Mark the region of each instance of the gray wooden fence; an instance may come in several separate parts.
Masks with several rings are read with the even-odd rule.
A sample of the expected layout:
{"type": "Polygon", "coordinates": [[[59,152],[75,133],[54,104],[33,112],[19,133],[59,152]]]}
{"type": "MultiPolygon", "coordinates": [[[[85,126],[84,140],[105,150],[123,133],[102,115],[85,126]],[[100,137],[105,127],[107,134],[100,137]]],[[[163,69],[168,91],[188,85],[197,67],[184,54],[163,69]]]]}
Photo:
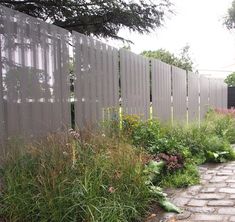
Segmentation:
{"type": "Polygon", "coordinates": [[[211,79],[189,72],[154,59],[148,59],[124,49],[119,50],[95,39],[75,32],[70,34],[65,30],[4,7],[0,6],[0,121],[0,143],[6,139],[18,136],[27,137],[43,135],[70,127],[71,119],[71,97],[74,97],[75,117],[76,126],[80,128],[93,127],[102,120],[118,117],[120,109],[127,114],[136,114],[141,116],[144,120],[155,117],[164,122],[176,122],[197,121],[203,119],[209,107],[218,108],[227,108],[227,85],[220,79],[211,79]],[[69,56],[73,58],[74,66],[74,92],[70,92],[69,56]],[[69,42],[73,39],[73,56],[69,51],[69,42]]]}

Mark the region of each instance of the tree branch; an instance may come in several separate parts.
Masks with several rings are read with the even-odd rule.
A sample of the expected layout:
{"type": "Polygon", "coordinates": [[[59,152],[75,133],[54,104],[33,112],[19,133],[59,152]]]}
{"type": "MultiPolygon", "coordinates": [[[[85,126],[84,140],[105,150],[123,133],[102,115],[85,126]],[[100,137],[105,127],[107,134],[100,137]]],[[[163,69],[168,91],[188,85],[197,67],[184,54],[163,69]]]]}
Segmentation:
{"type": "MultiPolygon", "coordinates": [[[[23,1],[19,0],[1,0],[1,3],[4,4],[11,4],[15,5],[31,3],[40,4],[43,6],[62,6],[60,5],[55,2],[54,3],[50,2],[41,2],[38,0],[21,0],[23,1]]],[[[74,3],[71,2],[66,5],[68,7],[74,6],[79,7],[90,6],[97,5],[97,2],[91,3],[87,3],[81,4],[74,2],[76,3],[74,3]]],[[[107,3],[105,2],[107,1],[103,1],[99,2],[99,4],[107,3]]]]}

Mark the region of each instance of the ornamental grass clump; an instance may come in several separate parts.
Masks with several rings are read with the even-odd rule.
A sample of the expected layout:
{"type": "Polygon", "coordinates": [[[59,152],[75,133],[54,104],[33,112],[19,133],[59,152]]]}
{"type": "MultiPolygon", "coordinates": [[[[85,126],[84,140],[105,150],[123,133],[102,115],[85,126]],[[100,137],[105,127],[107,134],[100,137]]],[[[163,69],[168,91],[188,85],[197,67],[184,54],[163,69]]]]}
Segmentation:
{"type": "Polygon", "coordinates": [[[0,218],[5,218],[9,221],[20,221],[18,222],[30,221],[34,222],[45,221],[55,222],[62,221],[90,222],[105,221],[138,221],[145,214],[150,202],[154,199],[154,195],[146,184],[146,176],[144,172],[146,156],[148,156],[140,150],[135,149],[130,145],[100,135],[86,136],[81,139],[79,134],[72,130],[69,135],[62,134],[49,136],[39,142],[34,142],[24,145],[18,143],[16,148],[21,148],[21,152],[14,156],[8,155],[7,161],[5,162],[1,172],[4,184],[0,199],[0,218]]]}

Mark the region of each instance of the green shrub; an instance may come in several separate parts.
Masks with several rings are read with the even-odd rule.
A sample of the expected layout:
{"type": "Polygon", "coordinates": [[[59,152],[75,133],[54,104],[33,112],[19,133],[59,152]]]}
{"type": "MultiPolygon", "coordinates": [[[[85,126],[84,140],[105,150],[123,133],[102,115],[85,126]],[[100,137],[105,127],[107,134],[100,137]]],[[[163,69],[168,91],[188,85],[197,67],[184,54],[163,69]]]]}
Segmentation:
{"type": "Polygon", "coordinates": [[[234,152],[230,145],[228,141],[228,132],[232,132],[232,130],[225,130],[225,125],[220,123],[224,122],[224,118],[220,119],[220,121],[209,121],[208,119],[202,123],[200,127],[196,125],[182,126],[173,127],[169,128],[166,134],[168,138],[174,139],[178,145],[178,151],[183,154],[186,159],[195,163],[200,164],[206,162],[224,162],[228,160],[234,160],[234,152]],[[180,147],[184,147],[181,150],[180,147]],[[222,134],[222,132],[227,132],[225,133],[222,134]]]}
{"type": "Polygon", "coordinates": [[[192,185],[199,184],[200,180],[199,173],[196,165],[194,164],[186,164],[184,168],[173,172],[166,172],[155,182],[160,186],[166,188],[180,188],[187,187],[192,185]]]}
{"type": "Polygon", "coordinates": [[[122,131],[123,135],[129,139],[131,139],[133,135],[133,134],[138,126],[140,125],[141,121],[139,116],[137,115],[123,115],[122,118],[122,131]]]}
{"type": "Polygon", "coordinates": [[[137,147],[142,147],[146,150],[151,154],[155,155],[160,153],[175,154],[182,154],[185,158],[185,156],[189,155],[188,150],[188,148],[184,146],[181,142],[178,137],[177,137],[172,134],[167,134],[166,131],[170,129],[164,128],[159,122],[159,121],[155,119],[153,120],[149,120],[145,122],[140,122],[136,124],[131,136],[131,143],[137,147]]]}
{"type": "Polygon", "coordinates": [[[215,134],[220,137],[226,139],[231,143],[235,143],[235,119],[232,115],[226,114],[221,114],[211,110],[207,114],[206,119],[204,124],[207,126],[207,131],[208,131],[213,134],[215,134]]]}
{"type": "Polygon", "coordinates": [[[146,149],[151,152],[152,151],[157,150],[162,148],[159,146],[161,138],[160,125],[158,121],[154,120],[150,120],[145,122],[140,122],[135,128],[135,129],[132,134],[132,142],[135,146],[142,147],[146,149]]]}
{"type": "Polygon", "coordinates": [[[40,143],[28,145],[26,153],[8,160],[3,169],[4,189],[0,201],[0,217],[4,217],[11,221],[33,221],[37,222],[42,221],[84,221],[95,222],[100,221],[105,222],[114,221],[131,221],[140,219],[145,213],[150,201],[152,201],[153,195],[146,184],[146,176],[144,172],[144,164],[145,154],[139,150],[135,150],[130,145],[119,143],[104,137],[92,138],[83,142],[72,139],[66,140],[61,136],[58,138],[51,137],[40,143]]]}
{"type": "Polygon", "coordinates": [[[219,137],[215,135],[208,137],[205,141],[205,146],[204,151],[206,158],[207,162],[225,162],[228,160],[234,160],[235,158],[235,153],[228,141],[224,140],[219,137]]]}

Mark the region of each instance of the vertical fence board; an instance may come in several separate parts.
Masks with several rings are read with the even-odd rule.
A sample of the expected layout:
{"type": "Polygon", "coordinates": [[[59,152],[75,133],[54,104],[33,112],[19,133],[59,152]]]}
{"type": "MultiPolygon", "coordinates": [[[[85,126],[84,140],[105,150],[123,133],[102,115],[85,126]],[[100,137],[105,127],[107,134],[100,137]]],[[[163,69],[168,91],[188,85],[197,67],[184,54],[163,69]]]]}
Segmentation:
{"type": "MultiPolygon", "coordinates": [[[[40,54],[40,58],[39,59],[41,64],[39,65],[38,69],[43,71],[41,72],[44,76],[43,86],[44,90],[43,95],[43,100],[42,107],[43,105],[42,112],[42,117],[43,127],[44,127],[46,131],[51,131],[53,128],[53,124],[54,114],[52,109],[52,105],[53,99],[51,94],[53,93],[50,89],[50,82],[53,81],[50,76],[48,72],[48,65],[47,61],[49,60],[49,56],[47,40],[44,36],[46,36],[46,30],[42,24],[38,24],[39,45],[39,49],[38,53],[40,54]]],[[[57,60],[53,56],[52,67],[55,62],[57,60]]]]}
{"type": "MultiPolygon", "coordinates": [[[[2,39],[0,34],[0,152],[1,150],[1,146],[4,144],[5,134],[6,133],[5,128],[4,111],[5,104],[4,103],[3,84],[2,77],[3,79],[2,73],[3,69],[2,62],[3,61],[2,54],[2,39]]],[[[0,8],[0,25],[1,25],[3,21],[2,22],[1,10],[0,8]]]]}
{"type": "Polygon", "coordinates": [[[110,118],[109,108],[112,107],[117,106],[119,97],[118,94],[118,62],[117,49],[102,43],[96,40],[78,33],[73,32],[74,49],[75,71],[76,80],[75,81],[75,120],[77,127],[81,128],[88,127],[92,127],[104,118],[110,118]]]}
{"type": "Polygon", "coordinates": [[[7,118],[6,122],[7,126],[7,133],[9,137],[16,135],[19,131],[19,114],[17,102],[18,102],[18,89],[16,88],[19,74],[18,71],[19,70],[14,63],[13,52],[14,54],[14,45],[16,34],[14,28],[14,18],[13,11],[0,7],[2,11],[1,15],[3,19],[3,31],[2,35],[3,41],[3,48],[2,46],[4,56],[3,63],[3,72],[4,70],[3,78],[4,90],[4,94],[6,94],[6,102],[7,118]]]}
{"type": "MultiPolygon", "coordinates": [[[[91,114],[94,110],[91,109],[91,103],[92,103],[90,95],[91,87],[91,79],[90,81],[91,75],[91,63],[89,55],[89,44],[89,38],[84,36],[83,36],[82,40],[83,52],[83,69],[84,87],[84,102],[85,100],[84,107],[85,111],[84,116],[84,121],[86,125],[89,125],[89,121],[91,121],[91,114]]],[[[80,53],[82,53],[81,51],[80,53]]]]}
{"type": "MultiPolygon", "coordinates": [[[[89,74],[90,88],[87,89],[90,90],[90,98],[89,98],[91,102],[91,108],[90,106],[91,112],[91,120],[92,122],[96,122],[97,113],[96,106],[97,95],[96,93],[97,75],[96,71],[98,70],[93,68],[97,66],[96,65],[95,56],[96,47],[95,42],[91,39],[90,38],[89,51],[90,55],[89,60],[90,58],[90,70],[91,72],[89,74]]],[[[88,120],[87,121],[88,123],[88,120]]]]}
{"type": "MultiPolygon", "coordinates": [[[[64,41],[61,42],[61,51],[59,55],[60,55],[62,63],[61,64],[61,97],[62,117],[62,123],[64,127],[70,126],[71,124],[71,114],[70,95],[70,80],[69,67],[70,63],[69,59],[70,55],[69,54],[69,50],[68,45],[70,40],[68,35],[64,35],[64,41]]],[[[63,34],[60,30],[60,33],[63,37],[63,34]]]]}
{"type": "Polygon", "coordinates": [[[121,86],[121,90],[122,104],[124,113],[129,114],[135,114],[141,116],[145,120],[149,118],[150,93],[149,83],[150,79],[149,70],[149,60],[141,56],[135,54],[125,49],[120,49],[120,68],[121,86]]]}
{"type": "Polygon", "coordinates": [[[114,94],[113,107],[114,107],[118,108],[118,112],[119,112],[119,96],[120,98],[119,92],[120,88],[119,90],[119,51],[117,50],[113,50],[113,62],[112,60],[113,66],[113,72],[116,73],[117,73],[117,75],[113,75],[114,80],[113,85],[114,92],[112,93],[114,94]]]}
{"type": "Polygon", "coordinates": [[[215,92],[215,108],[219,108],[220,106],[220,83],[218,79],[215,79],[215,83],[216,87],[215,92]]]}
{"type": "Polygon", "coordinates": [[[214,79],[214,83],[213,83],[215,88],[214,89],[214,108],[219,108],[220,101],[219,103],[220,97],[220,88],[218,79],[214,79]]]}
{"type": "Polygon", "coordinates": [[[73,37],[74,51],[73,50],[74,58],[74,92],[75,102],[74,106],[75,118],[75,122],[78,127],[81,127],[85,125],[84,116],[85,109],[83,108],[85,107],[84,102],[84,87],[85,83],[83,74],[84,70],[84,65],[82,65],[84,61],[83,56],[81,53],[83,50],[82,36],[80,36],[77,34],[73,33],[73,37]]]}
{"type": "Polygon", "coordinates": [[[149,119],[150,113],[150,68],[149,64],[150,66],[150,62],[149,60],[145,60],[143,66],[145,75],[145,79],[147,79],[147,82],[146,80],[144,86],[144,90],[145,94],[144,92],[145,97],[143,99],[145,103],[145,106],[143,107],[145,115],[146,115],[146,119],[148,117],[149,119]],[[146,97],[146,101],[145,99],[146,97]]]}
{"type": "Polygon", "coordinates": [[[97,40],[96,49],[96,61],[97,67],[96,65],[97,79],[97,85],[96,89],[97,97],[98,97],[96,103],[97,121],[98,122],[102,120],[102,114],[103,116],[102,109],[102,95],[103,97],[102,90],[102,81],[103,83],[102,76],[102,57],[102,44],[98,41],[97,40]]]}
{"type": "Polygon", "coordinates": [[[222,107],[223,109],[227,109],[228,107],[228,88],[227,84],[223,82],[223,103],[222,107]]]}
{"type": "Polygon", "coordinates": [[[14,49],[15,57],[13,62],[17,63],[16,58],[16,56],[20,56],[18,62],[20,67],[18,75],[18,96],[19,104],[18,102],[19,112],[19,119],[20,117],[19,126],[20,130],[25,137],[30,136],[32,133],[31,129],[32,129],[31,125],[32,121],[31,117],[31,111],[30,107],[29,100],[31,97],[31,91],[29,90],[30,82],[30,72],[28,68],[31,65],[28,63],[28,59],[29,53],[27,40],[26,29],[27,22],[25,16],[21,14],[16,14],[15,17],[17,19],[17,23],[15,25],[15,29],[16,35],[14,43],[15,45],[14,49]]]}
{"type": "Polygon", "coordinates": [[[217,86],[218,86],[217,89],[217,94],[218,92],[217,96],[217,100],[218,100],[217,104],[217,108],[222,109],[223,107],[223,81],[225,80],[221,79],[216,80],[218,81],[217,86]]]}
{"type": "Polygon", "coordinates": [[[120,83],[121,91],[121,100],[122,108],[123,110],[121,111],[126,112],[127,110],[127,82],[126,71],[126,67],[124,66],[125,64],[126,54],[124,50],[120,50],[120,64],[122,64],[122,66],[120,66],[120,79],[121,85],[120,83]],[[121,75],[122,72],[122,77],[121,75]],[[124,108],[125,106],[125,110],[124,108]]]}
{"type": "Polygon", "coordinates": [[[188,118],[189,122],[198,121],[199,119],[199,75],[191,72],[188,72],[188,118]]]}
{"type": "Polygon", "coordinates": [[[173,99],[173,118],[174,122],[182,122],[186,121],[186,116],[187,118],[186,111],[187,113],[186,96],[186,71],[176,67],[172,66],[172,79],[173,99]]]}
{"type": "MultiPolygon", "coordinates": [[[[32,97],[34,104],[32,107],[32,131],[33,135],[42,135],[44,130],[42,120],[42,104],[41,100],[42,96],[42,91],[40,87],[38,83],[37,85],[38,79],[37,75],[31,75],[31,80],[32,84],[30,84],[34,86],[34,89],[30,89],[32,97]],[[41,120],[42,121],[37,121],[37,120],[41,120]]],[[[30,42],[30,48],[32,49],[31,54],[31,59],[30,63],[32,67],[33,67],[37,70],[39,67],[39,59],[38,46],[37,42],[38,34],[36,30],[34,30],[38,27],[34,25],[36,24],[30,23],[29,26],[29,34],[35,42],[30,42]]]]}
{"type": "Polygon", "coordinates": [[[169,122],[171,121],[171,73],[171,66],[158,60],[151,60],[151,67],[152,83],[151,81],[152,87],[152,103],[153,117],[157,117],[160,121],[164,121],[169,122]]]}
{"type": "Polygon", "coordinates": [[[200,76],[200,81],[199,79],[200,83],[200,121],[202,121],[205,116],[205,115],[209,108],[209,95],[210,91],[209,93],[210,80],[204,76],[200,76]]]}
{"type": "Polygon", "coordinates": [[[217,83],[216,79],[211,78],[210,80],[209,78],[209,104],[211,108],[216,108],[217,104],[216,95],[217,97],[217,91],[216,93],[217,87],[217,83]]]}

